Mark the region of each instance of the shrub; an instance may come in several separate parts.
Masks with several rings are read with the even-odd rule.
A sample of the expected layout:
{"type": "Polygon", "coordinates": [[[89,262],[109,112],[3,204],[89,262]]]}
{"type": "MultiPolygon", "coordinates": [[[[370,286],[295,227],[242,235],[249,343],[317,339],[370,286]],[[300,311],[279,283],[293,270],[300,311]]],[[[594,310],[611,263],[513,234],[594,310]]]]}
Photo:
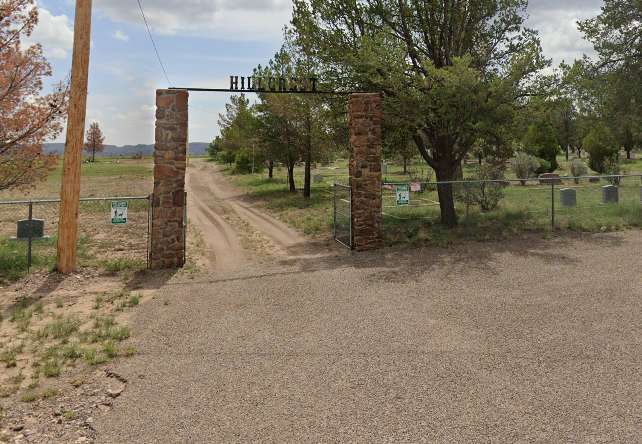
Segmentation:
{"type": "Polygon", "coordinates": [[[574,181],[576,184],[579,183],[578,177],[586,175],[588,172],[588,168],[582,160],[578,159],[574,159],[570,165],[570,169],[571,175],[575,177],[574,181]]]}
{"type": "Polygon", "coordinates": [[[468,206],[479,206],[482,212],[492,211],[497,207],[504,196],[503,188],[504,184],[500,182],[487,182],[490,181],[501,181],[504,177],[504,167],[486,164],[477,167],[476,176],[468,180],[468,182],[463,184],[458,194],[460,199],[468,206]]]}
{"type": "MultiPolygon", "coordinates": [[[[617,158],[612,157],[608,158],[604,161],[604,173],[611,176],[618,176],[621,172],[620,163],[617,158]]],[[[619,185],[621,181],[621,177],[610,177],[606,179],[610,183],[614,185],[619,185]]]]}
{"type": "Polygon", "coordinates": [[[263,159],[255,153],[253,155],[252,151],[243,149],[237,152],[235,157],[234,164],[235,164],[233,172],[235,174],[248,174],[253,172],[261,172],[264,166],[263,163],[263,159]]]}
{"type": "Polygon", "coordinates": [[[554,129],[551,124],[545,121],[541,121],[530,125],[524,138],[524,145],[527,153],[547,161],[549,164],[541,164],[538,173],[555,171],[559,167],[556,157],[560,150],[556,137],[554,129]],[[545,165],[549,168],[544,170],[545,165]]]}
{"type": "Polygon", "coordinates": [[[586,136],[583,141],[584,149],[589,153],[589,164],[590,168],[597,172],[602,174],[606,173],[606,167],[607,159],[616,159],[618,154],[618,147],[616,141],[608,127],[602,124],[598,124],[592,128],[590,132],[586,136]]]}
{"type": "MultiPolygon", "coordinates": [[[[526,153],[522,152],[518,152],[515,157],[511,161],[511,167],[513,171],[518,179],[527,179],[533,177],[536,172],[540,166],[540,161],[535,157],[526,153]]],[[[520,180],[521,185],[526,185],[526,180],[520,180]]]]}
{"type": "Polygon", "coordinates": [[[227,165],[231,165],[234,163],[235,159],[235,153],[232,151],[222,150],[216,155],[216,159],[218,163],[227,165]]]}

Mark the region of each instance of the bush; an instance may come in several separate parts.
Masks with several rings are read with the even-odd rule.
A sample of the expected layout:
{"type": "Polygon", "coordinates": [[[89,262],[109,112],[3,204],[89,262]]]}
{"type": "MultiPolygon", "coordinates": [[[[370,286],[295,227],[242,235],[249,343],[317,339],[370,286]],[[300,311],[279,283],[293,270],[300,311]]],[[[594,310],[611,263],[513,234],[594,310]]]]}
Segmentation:
{"type": "Polygon", "coordinates": [[[466,180],[469,182],[462,184],[458,193],[458,198],[462,200],[467,206],[479,206],[482,212],[492,211],[497,207],[504,196],[504,184],[501,182],[484,182],[487,181],[501,181],[504,177],[504,167],[486,164],[477,167],[475,177],[466,180]]]}
{"type": "MultiPolygon", "coordinates": [[[[621,174],[620,161],[616,158],[610,157],[612,158],[607,158],[604,162],[604,174],[612,176],[616,176],[621,174]]],[[[606,179],[610,183],[614,185],[619,185],[621,181],[621,177],[610,177],[606,179]]]]}
{"type": "Polygon", "coordinates": [[[236,153],[234,164],[235,163],[233,174],[247,174],[252,173],[252,170],[257,173],[262,171],[264,167],[262,158],[248,150],[241,150],[236,153]]]}
{"type": "Polygon", "coordinates": [[[235,153],[231,151],[223,150],[222,150],[217,153],[216,158],[217,162],[221,164],[227,165],[231,165],[234,163],[235,159],[235,153]]]}
{"type": "MultiPolygon", "coordinates": [[[[533,177],[540,166],[540,162],[537,158],[533,156],[523,152],[519,152],[511,161],[511,167],[513,171],[518,179],[527,179],[533,177]]],[[[526,185],[526,180],[520,180],[522,185],[526,185]]]]}
{"type": "Polygon", "coordinates": [[[574,159],[570,165],[570,169],[571,175],[575,177],[574,181],[576,184],[579,183],[578,177],[587,175],[588,171],[587,167],[583,161],[579,159],[574,159]]]}
{"type": "Polygon", "coordinates": [[[608,159],[617,159],[618,153],[618,146],[616,141],[609,128],[602,124],[598,124],[592,128],[583,141],[584,149],[589,153],[589,164],[590,168],[597,172],[602,174],[606,173],[606,165],[608,159]]]}
{"type": "Polygon", "coordinates": [[[549,173],[555,171],[556,168],[553,168],[551,162],[545,159],[538,158],[537,160],[539,161],[540,165],[538,169],[536,171],[536,175],[540,175],[545,173],[549,173]]]}
{"type": "Polygon", "coordinates": [[[540,162],[538,173],[553,172],[558,169],[557,156],[561,151],[556,138],[555,131],[550,123],[544,121],[530,125],[524,138],[524,145],[527,153],[546,161],[548,163],[540,162]]]}

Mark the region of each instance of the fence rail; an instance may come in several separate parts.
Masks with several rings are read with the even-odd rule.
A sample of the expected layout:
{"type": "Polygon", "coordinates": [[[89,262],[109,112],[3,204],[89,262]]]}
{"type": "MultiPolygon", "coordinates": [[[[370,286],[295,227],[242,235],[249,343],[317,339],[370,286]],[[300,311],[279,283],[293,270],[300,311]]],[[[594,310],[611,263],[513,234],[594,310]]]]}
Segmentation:
{"type": "Polygon", "coordinates": [[[620,174],[616,175],[556,176],[520,179],[494,179],[490,180],[468,179],[449,181],[386,181],[382,187],[384,223],[388,219],[387,225],[398,226],[403,220],[430,220],[439,218],[440,199],[438,189],[447,186],[452,190],[458,214],[463,215],[463,220],[491,222],[501,222],[501,217],[520,215],[535,221],[540,227],[546,218],[551,229],[562,228],[592,229],[600,222],[604,227],[625,225],[642,226],[642,174],[620,174]],[[400,191],[408,195],[398,196],[400,191]]]}

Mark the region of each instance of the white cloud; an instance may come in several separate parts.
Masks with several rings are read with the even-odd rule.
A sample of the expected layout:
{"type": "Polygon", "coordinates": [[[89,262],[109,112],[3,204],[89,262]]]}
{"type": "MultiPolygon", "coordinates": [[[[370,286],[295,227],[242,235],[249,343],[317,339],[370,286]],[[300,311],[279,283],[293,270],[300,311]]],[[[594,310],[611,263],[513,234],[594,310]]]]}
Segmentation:
{"type": "MultiPolygon", "coordinates": [[[[289,22],[292,7],[291,0],[143,0],[142,4],[147,18],[155,33],[167,35],[187,34],[193,36],[197,35],[206,38],[232,38],[236,40],[255,39],[281,35],[282,27],[289,22]]],[[[138,7],[133,7],[131,0],[96,0],[96,8],[113,21],[141,24],[142,20],[138,7]]]]}
{"type": "Polygon", "coordinates": [[[62,59],[66,58],[73,45],[73,30],[69,18],[65,15],[54,16],[46,9],[42,8],[38,8],[39,14],[39,22],[31,37],[24,41],[28,45],[39,43],[43,46],[46,56],[53,58],[58,58],[62,59]]]}
{"type": "Polygon", "coordinates": [[[117,29],[113,35],[113,36],[115,39],[126,42],[127,41],[129,41],[129,36],[122,31],[117,29]]]}
{"type": "Polygon", "coordinates": [[[593,56],[594,52],[591,43],[584,39],[583,35],[577,28],[577,22],[587,18],[594,17],[600,13],[601,0],[569,0],[565,2],[559,2],[551,0],[532,0],[529,4],[529,11],[530,17],[528,21],[529,26],[539,31],[544,53],[547,57],[552,58],[554,66],[558,65],[562,60],[571,63],[575,59],[579,59],[585,54],[593,56]]]}

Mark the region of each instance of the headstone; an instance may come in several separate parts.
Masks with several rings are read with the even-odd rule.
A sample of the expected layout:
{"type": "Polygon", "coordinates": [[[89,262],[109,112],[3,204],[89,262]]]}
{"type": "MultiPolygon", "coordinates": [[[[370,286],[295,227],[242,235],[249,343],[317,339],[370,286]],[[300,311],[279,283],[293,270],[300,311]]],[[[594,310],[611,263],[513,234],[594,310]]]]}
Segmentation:
{"type": "Polygon", "coordinates": [[[590,177],[589,180],[590,183],[596,183],[600,182],[600,178],[598,177],[592,176],[594,177],[590,177]]]}
{"type": "Polygon", "coordinates": [[[562,180],[561,180],[559,175],[555,173],[544,173],[539,176],[539,183],[542,184],[562,184],[562,180]]]}
{"type": "Polygon", "coordinates": [[[564,188],[560,190],[560,195],[561,203],[562,207],[576,207],[576,190],[572,188],[564,188]]]}
{"type": "Polygon", "coordinates": [[[603,203],[619,203],[619,190],[617,186],[613,185],[606,185],[602,187],[603,203]]]}
{"type": "Polygon", "coordinates": [[[28,239],[30,236],[31,231],[31,239],[38,239],[44,237],[44,220],[37,219],[27,220],[18,220],[17,227],[17,239],[28,239]]]}
{"type": "Polygon", "coordinates": [[[410,184],[410,188],[412,192],[421,192],[422,187],[420,182],[413,182],[410,184]]]}

